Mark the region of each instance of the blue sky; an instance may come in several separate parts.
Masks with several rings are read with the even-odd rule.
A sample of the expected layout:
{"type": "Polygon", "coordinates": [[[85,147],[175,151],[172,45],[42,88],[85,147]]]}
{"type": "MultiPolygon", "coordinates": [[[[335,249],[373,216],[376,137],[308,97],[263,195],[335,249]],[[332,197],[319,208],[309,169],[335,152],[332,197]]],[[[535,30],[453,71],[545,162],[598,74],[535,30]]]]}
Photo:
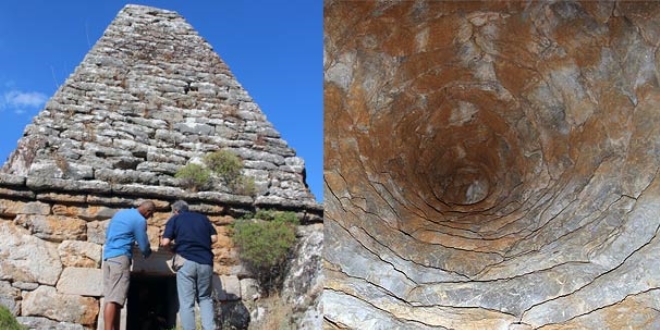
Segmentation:
{"type": "Polygon", "coordinates": [[[149,1],[71,0],[63,1],[41,0],[24,0],[20,1],[3,1],[0,5],[0,160],[3,164],[14,149],[26,126],[82,60],[120,10],[128,3],[149,5],[178,12],[207,40],[230,68],[237,79],[256,101],[269,120],[288,143],[306,163],[308,183],[317,200],[322,201],[323,115],[322,84],[322,0],[231,0],[197,1],[169,0],[149,1]]]}

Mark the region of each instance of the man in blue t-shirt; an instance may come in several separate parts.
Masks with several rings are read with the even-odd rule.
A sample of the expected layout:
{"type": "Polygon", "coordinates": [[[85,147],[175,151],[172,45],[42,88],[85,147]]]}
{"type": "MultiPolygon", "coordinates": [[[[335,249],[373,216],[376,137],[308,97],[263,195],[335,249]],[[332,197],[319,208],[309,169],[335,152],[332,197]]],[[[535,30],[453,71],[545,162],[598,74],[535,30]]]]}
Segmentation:
{"type": "Polygon", "coordinates": [[[184,201],[179,200],[172,204],[173,217],[168,220],[161,241],[161,246],[167,246],[174,240],[173,251],[179,256],[185,259],[182,266],[177,269],[177,290],[179,302],[179,314],[183,330],[195,330],[195,299],[199,305],[203,330],[215,330],[214,312],[212,295],[213,257],[211,247],[217,240],[217,233],[215,228],[204,214],[189,211],[189,205],[184,201]]]}
{"type": "Polygon", "coordinates": [[[120,330],[119,310],[123,307],[128,291],[130,279],[130,266],[133,256],[131,251],[136,241],[142,254],[146,259],[151,255],[151,249],[147,234],[147,225],[146,220],[154,214],[155,206],[152,201],[144,201],[136,208],[121,210],[116,213],[110,221],[106,231],[106,237],[103,254],[103,272],[105,305],[104,310],[104,330],[120,330]]]}

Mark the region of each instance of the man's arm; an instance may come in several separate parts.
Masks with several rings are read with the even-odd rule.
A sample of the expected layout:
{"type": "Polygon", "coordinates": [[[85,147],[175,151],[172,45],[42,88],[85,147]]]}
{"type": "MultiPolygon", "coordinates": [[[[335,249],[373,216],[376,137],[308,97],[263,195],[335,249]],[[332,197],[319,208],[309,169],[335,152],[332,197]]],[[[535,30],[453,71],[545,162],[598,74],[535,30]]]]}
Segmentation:
{"type": "Polygon", "coordinates": [[[134,234],[140,250],[142,254],[145,258],[148,258],[152,252],[150,246],[147,233],[147,224],[145,220],[138,221],[134,231],[134,234]]]}
{"type": "Polygon", "coordinates": [[[170,244],[171,240],[168,238],[163,237],[162,239],[161,237],[160,245],[164,247],[168,246],[170,244]]]}
{"type": "Polygon", "coordinates": [[[174,237],[174,225],[175,219],[173,219],[177,216],[173,216],[175,217],[170,218],[166,223],[164,231],[160,241],[160,245],[164,247],[168,246],[172,241],[174,237]]]}

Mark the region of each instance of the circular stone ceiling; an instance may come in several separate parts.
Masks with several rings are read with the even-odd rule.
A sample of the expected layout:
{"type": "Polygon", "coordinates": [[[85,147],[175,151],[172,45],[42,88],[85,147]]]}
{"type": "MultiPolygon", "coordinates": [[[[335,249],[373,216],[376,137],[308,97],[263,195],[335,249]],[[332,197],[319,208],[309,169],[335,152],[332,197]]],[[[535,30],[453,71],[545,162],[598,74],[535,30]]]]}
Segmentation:
{"type": "Polygon", "coordinates": [[[541,2],[503,1],[466,2],[424,1],[380,2],[372,1],[325,1],[325,150],[326,286],[323,299],[327,326],[357,329],[426,329],[545,329],[566,328],[607,329],[660,327],[659,278],[660,245],[656,236],[660,222],[660,182],[655,180],[660,166],[660,81],[657,49],[660,44],[660,2],[545,1],[541,2]],[[634,311],[640,317],[632,321],[627,314],[634,311]]]}

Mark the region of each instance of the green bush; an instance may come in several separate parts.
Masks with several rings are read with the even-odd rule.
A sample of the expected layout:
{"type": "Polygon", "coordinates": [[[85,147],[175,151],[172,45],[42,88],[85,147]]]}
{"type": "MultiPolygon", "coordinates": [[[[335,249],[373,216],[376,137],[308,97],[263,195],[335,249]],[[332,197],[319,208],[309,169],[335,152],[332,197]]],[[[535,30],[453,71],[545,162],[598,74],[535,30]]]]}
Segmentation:
{"type": "Polygon", "coordinates": [[[254,178],[241,175],[237,181],[236,187],[234,188],[234,192],[239,193],[237,194],[254,197],[256,196],[256,186],[254,178]]]}
{"type": "Polygon", "coordinates": [[[210,182],[211,174],[209,170],[203,166],[194,163],[190,163],[179,169],[175,175],[175,178],[179,179],[182,185],[187,188],[196,191],[201,190],[208,186],[210,182]]]}
{"type": "Polygon", "coordinates": [[[299,225],[299,220],[294,212],[286,211],[278,211],[272,210],[260,209],[254,214],[254,218],[260,220],[271,221],[279,223],[287,223],[295,225],[299,225]]]}
{"type": "Polygon", "coordinates": [[[237,155],[228,150],[221,150],[207,154],[203,159],[205,166],[197,164],[191,163],[183,167],[175,174],[175,178],[181,180],[181,185],[193,191],[205,190],[212,187],[212,178],[215,174],[220,181],[234,193],[241,195],[255,197],[257,193],[256,185],[254,178],[241,175],[243,168],[243,162],[237,155]]]}
{"type": "Polygon", "coordinates": [[[216,173],[225,184],[233,189],[241,177],[241,172],[243,168],[243,162],[237,155],[230,151],[226,150],[220,150],[208,154],[204,157],[204,161],[210,170],[216,173]]]}
{"type": "Polygon", "coordinates": [[[298,218],[294,212],[277,212],[274,217],[273,221],[275,222],[293,224],[294,226],[299,224],[299,222],[298,218]]]}
{"type": "Polygon", "coordinates": [[[268,221],[274,220],[275,214],[275,212],[277,211],[260,209],[254,214],[254,218],[256,219],[268,221]]]}
{"type": "Polygon", "coordinates": [[[295,227],[299,222],[294,212],[282,212],[259,210],[253,220],[237,220],[233,226],[233,238],[235,243],[239,248],[239,256],[248,266],[254,270],[262,287],[268,292],[274,289],[279,289],[282,279],[281,274],[285,267],[288,256],[296,242],[295,227]]]}
{"type": "Polygon", "coordinates": [[[21,325],[15,318],[9,310],[4,306],[0,305],[0,329],[7,330],[26,330],[27,328],[21,325]]]}

